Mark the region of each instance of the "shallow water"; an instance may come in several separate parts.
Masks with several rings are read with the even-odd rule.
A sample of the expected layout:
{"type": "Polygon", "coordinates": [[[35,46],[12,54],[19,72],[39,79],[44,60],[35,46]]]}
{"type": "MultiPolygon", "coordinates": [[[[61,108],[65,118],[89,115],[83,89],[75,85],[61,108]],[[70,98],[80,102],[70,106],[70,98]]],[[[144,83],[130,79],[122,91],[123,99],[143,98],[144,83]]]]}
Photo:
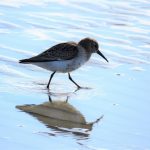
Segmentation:
{"type": "Polygon", "coordinates": [[[150,32],[149,28],[150,24],[150,4],[149,0],[134,0],[118,1],[100,0],[90,1],[58,0],[54,1],[46,0],[28,0],[24,1],[14,0],[0,1],[0,98],[0,149],[14,150],[33,149],[39,150],[58,149],[71,150],[69,149],[96,150],[150,150],[150,121],[149,117],[150,111],[149,107],[150,93],[149,95],[150,87],[150,71],[149,67],[150,63],[150,32]],[[92,125],[92,129],[88,130],[65,127],[59,122],[62,127],[55,125],[48,126],[48,123],[41,120],[37,117],[21,111],[15,107],[19,105],[29,104],[34,104],[38,105],[48,101],[48,92],[45,87],[51,73],[34,66],[18,64],[18,60],[32,56],[41,52],[51,46],[57,43],[67,41],[78,41],[85,37],[91,37],[98,40],[102,51],[109,61],[109,64],[104,61],[97,55],[93,55],[90,61],[80,69],[72,73],[73,79],[80,84],[91,89],[85,89],[74,92],[75,87],[67,78],[67,74],[57,74],[52,81],[51,94],[52,101],[65,101],[68,96],[68,103],[83,115],[87,123],[96,121],[98,118],[102,118],[92,125]]]}

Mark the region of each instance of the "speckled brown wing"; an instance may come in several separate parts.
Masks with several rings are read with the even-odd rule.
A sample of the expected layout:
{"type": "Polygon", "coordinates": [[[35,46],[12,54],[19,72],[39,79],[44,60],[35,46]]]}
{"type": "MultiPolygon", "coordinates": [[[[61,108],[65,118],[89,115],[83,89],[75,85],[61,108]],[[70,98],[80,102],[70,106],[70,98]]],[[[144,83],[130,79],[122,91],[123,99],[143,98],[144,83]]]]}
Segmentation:
{"type": "Polygon", "coordinates": [[[39,62],[54,61],[65,60],[69,60],[77,56],[78,52],[77,44],[73,42],[69,42],[67,43],[61,43],[56,45],[52,47],[40,54],[34,57],[27,59],[19,61],[22,63],[27,62],[31,63],[29,62],[39,62]]]}

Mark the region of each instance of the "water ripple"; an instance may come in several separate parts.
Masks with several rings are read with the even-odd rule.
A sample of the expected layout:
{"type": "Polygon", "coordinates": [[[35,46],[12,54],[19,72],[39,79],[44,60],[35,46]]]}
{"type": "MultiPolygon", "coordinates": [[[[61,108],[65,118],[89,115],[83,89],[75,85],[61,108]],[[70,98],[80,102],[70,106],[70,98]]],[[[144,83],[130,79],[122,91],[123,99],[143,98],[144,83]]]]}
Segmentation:
{"type": "MultiPolygon", "coordinates": [[[[17,149],[19,145],[23,146],[26,145],[35,149],[47,149],[47,146],[53,146],[52,149],[61,149],[62,142],[65,149],[75,147],[75,149],[131,149],[135,150],[148,148],[149,144],[149,120],[147,116],[149,113],[149,83],[150,47],[150,0],[129,0],[123,1],[117,0],[113,1],[107,0],[83,0],[79,1],[73,0],[1,0],[0,3],[0,88],[0,102],[2,117],[1,116],[2,129],[1,136],[6,135],[12,137],[19,142],[19,137],[23,137],[22,142],[13,147],[17,149]],[[75,142],[71,135],[74,131],[63,135],[57,134],[58,130],[53,135],[51,127],[49,129],[41,127],[41,123],[32,122],[34,119],[28,117],[13,110],[14,106],[20,103],[38,103],[44,100],[48,93],[46,86],[49,76],[47,71],[31,65],[18,64],[19,59],[31,57],[60,42],[73,41],[77,42],[86,37],[91,37],[96,39],[99,43],[99,48],[109,60],[109,64],[95,54],[83,68],[76,71],[74,77],[79,83],[93,87],[94,91],[90,90],[88,91],[82,90],[73,96],[69,91],[71,86],[74,87],[70,82],[66,83],[67,80],[65,75],[58,75],[52,82],[52,90],[51,95],[57,99],[68,96],[71,97],[70,102],[78,107],[87,116],[89,120],[100,114],[105,114],[104,124],[94,126],[92,132],[88,134],[88,139],[75,142]],[[24,122],[25,126],[20,130],[13,125],[24,122]],[[50,141],[47,137],[42,138],[43,133],[53,136],[50,141]],[[35,128],[39,131],[39,135],[32,135],[35,128]],[[61,144],[57,144],[60,137],[61,144]],[[29,137],[24,141],[25,137],[29,137]],[[34,141],[40,141],[40,143],[34,141]]],[[[7,141],[7,145],[11,146],[12,142],[7,141]]]]}

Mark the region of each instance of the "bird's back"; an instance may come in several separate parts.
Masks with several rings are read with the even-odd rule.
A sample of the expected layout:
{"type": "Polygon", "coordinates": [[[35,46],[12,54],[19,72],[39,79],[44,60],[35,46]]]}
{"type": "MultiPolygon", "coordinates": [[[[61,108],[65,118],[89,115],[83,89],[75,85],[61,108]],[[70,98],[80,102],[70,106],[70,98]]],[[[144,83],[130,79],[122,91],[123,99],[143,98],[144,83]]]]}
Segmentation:
{"type": "Polygon", "coordinates": [[[77,56],[78,54],[78,48],[76,43],[72,42],[68,42],[66,43],[61,43],[54,46],[48,49],[42,53],[36,56],[32,57],[28,59],[24,59],[19,61],[21,63],[32,63],[41,62],[56,61],[65,60],[69,60],[77,56]]]}

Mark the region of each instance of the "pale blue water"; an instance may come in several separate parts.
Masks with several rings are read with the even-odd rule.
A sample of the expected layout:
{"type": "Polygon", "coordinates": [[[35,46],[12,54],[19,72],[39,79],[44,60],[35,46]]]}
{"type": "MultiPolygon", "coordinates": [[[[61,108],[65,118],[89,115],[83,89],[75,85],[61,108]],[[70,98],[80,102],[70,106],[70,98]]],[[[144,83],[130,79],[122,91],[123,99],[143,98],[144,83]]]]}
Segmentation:
{"type": "Polygon", "coordinates": [[[149,0],[135,0],[117,1],[101,0],[89,1],[59,0],[55,1],[45,0],[28,0],[24,1],[14,0],[4,0],[0,2],[0,149],[13,150],[22,150],[26,149],[31,150],[51,149],[72,150],[133,150],[150,150],[150,120],[149,116],[150,112],[150,85],[150,50],[150,4],[149,0]],[[88,122],[94,121],[101,116],[104,115],[103,119],[92,127],[94,128],[88,133],[88,137],[79,136],[70,132],[62,132],[53,128],[49,128],[44,124],[32,116],[15,108],[17,105],[30,104],[40,104],[48,100],[47,92],[45,87],[50,75],[49,72],[33,66],[18,64],[18,60],[32,56],[41,52],[53,45],[60,42],[71,41],[78,41],[85,37],[91,37],[98,40],[102,51],[111,63],[107,64],[97,55],[93,55],[89,63],[88,63],[80,69],[72,73],[73,79],[81,85],[93,88],[89,90],[81,90],[74,93],[75,87],[67,78],[67,74],[57,74],[52,81],[52,98],[55,100],[65,100],[67,96],[70,96],[69,103],[82,113],[88,122]]]}

